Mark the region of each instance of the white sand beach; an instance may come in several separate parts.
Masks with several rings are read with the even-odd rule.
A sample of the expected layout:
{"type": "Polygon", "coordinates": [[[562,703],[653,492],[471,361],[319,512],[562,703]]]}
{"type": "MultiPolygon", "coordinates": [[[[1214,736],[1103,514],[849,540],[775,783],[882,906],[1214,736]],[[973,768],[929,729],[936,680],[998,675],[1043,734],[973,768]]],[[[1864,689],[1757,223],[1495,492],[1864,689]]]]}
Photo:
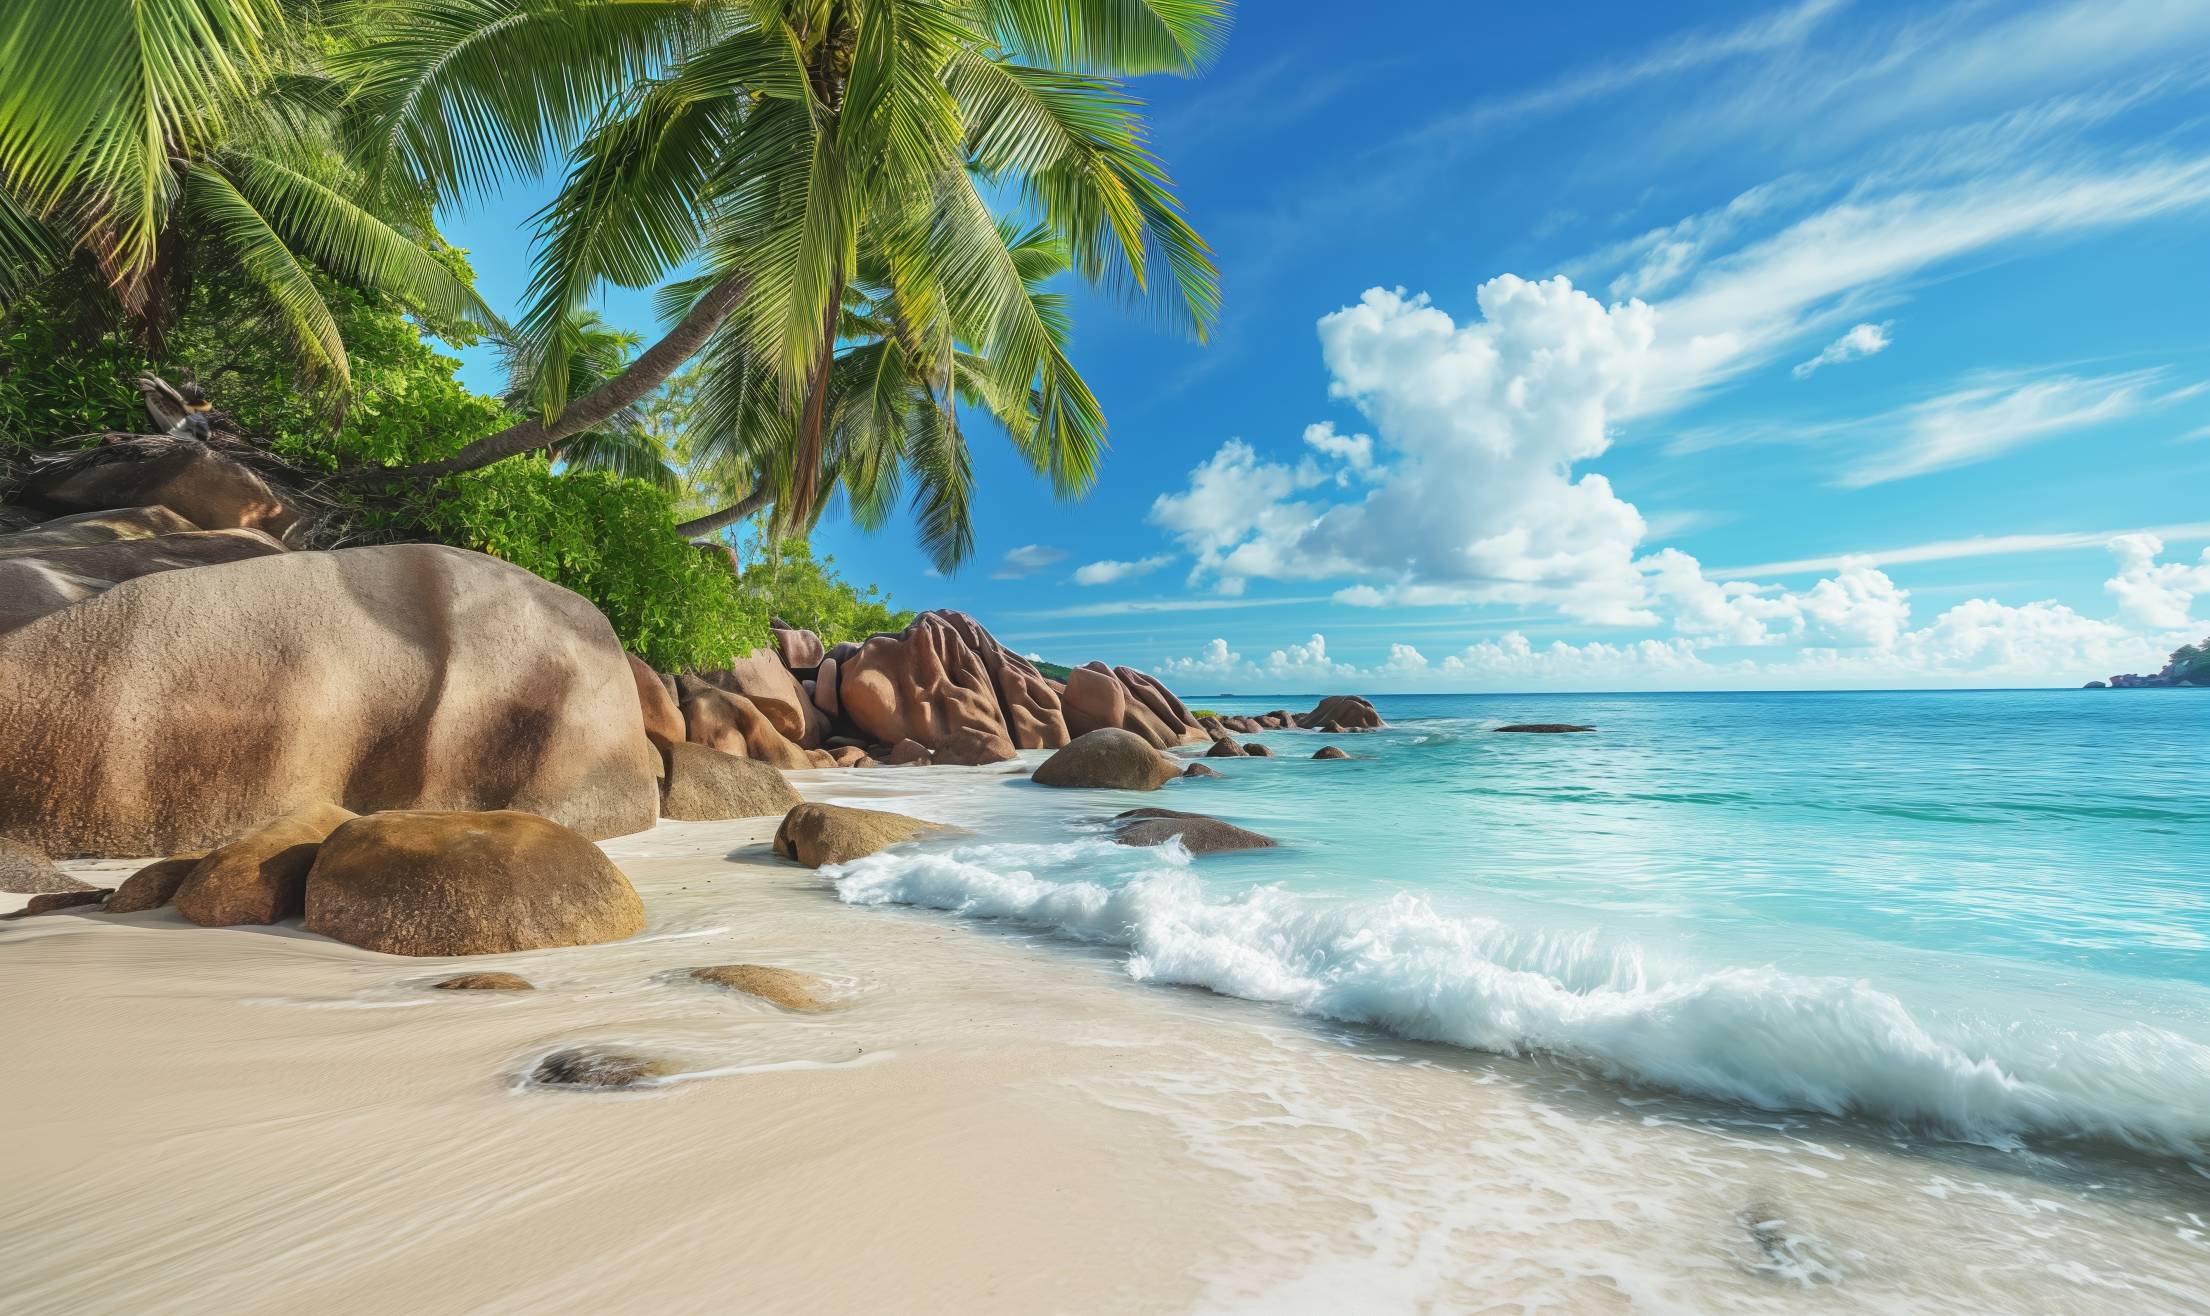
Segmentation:
{"type": "MultiPolygon", "coordinates": [[[[0,924],[8,1171],[0,1180],[0,1312],[83,1312],[1943,1310],[2047,1309],[2054,1283],[2071,1310],[2184,1310],[2201,1301],[2201,1238],[2163,1202],[2009,1176],[1994,1152],[1904,1153],[1901,1141],[1628,1093],[1523,1062],[1393,1042],[1202,993],[1134,984],[1112,957],[938,914],[839,905],[827,880],[770,855],[767,821],[662,826],[605,846],[645,895],[651,931],[618,944],[451,962],[382,957],[285,927],[202,929],[172,914],[55,914],[0,924]],[[686,1079],[633,1094],[530,1090],[521,1080],[552,1049],[608,1044],[683,1064],[686,1079]],[[736,961],[807,969],[836,983],[841,1009],[805,1016],[686,979],[688,968],[736,961]],[[536,982],[535,993],[427,991],[458,968],[511,970],[536,982]]],[[[76,864],[80,876],[127,872],[131,864],[76,864]]]]}

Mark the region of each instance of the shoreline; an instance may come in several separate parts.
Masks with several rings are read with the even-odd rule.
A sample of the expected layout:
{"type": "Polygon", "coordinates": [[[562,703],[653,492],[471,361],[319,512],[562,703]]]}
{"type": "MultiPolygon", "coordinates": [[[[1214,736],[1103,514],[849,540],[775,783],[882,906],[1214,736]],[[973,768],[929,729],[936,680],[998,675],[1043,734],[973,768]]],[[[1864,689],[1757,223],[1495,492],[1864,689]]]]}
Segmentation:
{"type": "MultiPolygon", "coordinates": [[[[1454,1309],[1541,1298],[1578,1311],[1657,1307],[1844,1310],[1909,1300],[2029,1309],[2050,1298],[2041,1252],[2075,1258],[2077,1309],[2190,1310],[2194,1251],[2143,1229],[2170,1204],[1966,1144],[1903,1145],[1869,1125],[1724,1107],[1606,1084],[1559,1065],[1412,1042],[1209,993],[1132,982],[1116,953],[947,913],[842,905],[825,879],[768,853],[773,818],[737,823],[671,823],[601,844],[645,896],[649,931],[626,943],[454,960],[409,960],[362,951],[285,927],[204,930],[167,911],[121,917],[62,913],[0,925],[0,983],[21,1022],[9,1050],[17,1171],[0,1199],[0,1267],[16,1280],[0,1311],[293,1310],[317,1304],[438,1311],[629,1309],[1226,1310],[1454,1309]],[[600,1042],[675,1059],[695,1077],[636,1094],[528,1090],[518,1081],[551,1049],[600,1042]],[[685,981],[685,968],[740,960],[818,972],[848,997],[840,1011],[801,1016],[685,981]],[[521,972],[535,993],[424,992],[422,985],[459,969],[521,972]],[[1890,1231],[1943,1239],[1930,1256],[1896,1253],[1890,1231]],[[1944,1256],[1984,1259],[1957,1275],[1944,1256]]],[[[886,806],[924,783],[889,772],[795,774],[802,795],[842,797],[861,783],[886,806]]]]}

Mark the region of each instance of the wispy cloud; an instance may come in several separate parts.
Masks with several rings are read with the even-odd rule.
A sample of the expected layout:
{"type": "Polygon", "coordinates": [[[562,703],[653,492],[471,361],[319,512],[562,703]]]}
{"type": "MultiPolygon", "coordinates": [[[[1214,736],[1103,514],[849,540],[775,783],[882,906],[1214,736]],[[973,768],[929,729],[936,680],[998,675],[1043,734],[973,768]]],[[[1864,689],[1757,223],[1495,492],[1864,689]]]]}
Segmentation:
{"type": "Polygon", "coordinates": [[[1892,344],[1888,330],[1891,322],[1876,323],[1860,323],[1829,344],[1817,355],[1795,366],[1792,371],[1793,377],[1800,380],[1807,378],[1824,366],[1843,363],[1879,354],[1892,344]]]}
{"type": "Polygon", "coordinates": [[[1057,564],[1068,556],[1066,550],[1057,547],[1034,544],[1028,544],[1008,550],[990,578],[1002,580],[1024,578],[1057,564]]]}
{"type": "Polygon", "coordinates": [[[1302,606],[1331,602],[1328,595],[1251,599],[1193,598],[1163,598],[1116,601],[1043,610],[1016,612],[1009,615],[1041,619],[1056,619],[1211,611],[1220,610],[1302,606]]]}
{"type": "Polygon", "coordinates": [[[1733,578],[1764,577],[1829,572],[1857,562],[1885,567],[1911,564],[2070,550],[2104,550],[2112,540],[2130,533],[2147,533],[2174,542],[2210,539],[2210,521],[2143,528],[2139,527],[2071,532],[2027,533],[1952,539],[1883,549],[1861,550],[1811,557],[1712,569],[1712,575],[1733,578]]]}
{"type": "Polygon", "coordinates": [[[1855,464],[1837,482],[1846,487],[1859,488],[1977,463],[2059,435],[2120,420],[2175,399],[2178,393],[2155,390],[2161,371],[2151,369],[2087,377],[2071,375],[1994,382],[1967,387],[1906,408],[1892,419],[1903,430],[1899,439],[1855,464]]]}
{"type": "Polygon", "coordinates": [[[1072,578],[1075,583],[1086,586],[1109,584],[1157,570],[1173,560],[1173,554],[1160,554],[1132,561],[1106,559],[1086,564],[1074,571],[1072,578]]]}

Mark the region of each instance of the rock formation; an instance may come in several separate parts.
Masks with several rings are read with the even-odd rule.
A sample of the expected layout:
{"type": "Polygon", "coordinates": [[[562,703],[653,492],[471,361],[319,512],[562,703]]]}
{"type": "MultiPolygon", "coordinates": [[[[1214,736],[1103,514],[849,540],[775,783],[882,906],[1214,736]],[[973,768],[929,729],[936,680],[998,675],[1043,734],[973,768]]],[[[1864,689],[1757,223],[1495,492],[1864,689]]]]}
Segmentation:
{"type": "Polygon", "coordinates": [[[773,844],[776,853],[811,868],[843,863],[874,853],[933,829],[935,825],[895,813],[816,803],[801,803],[789,810],[776,832],[773,844]]]}
{"type": "Polygon", "coordinates": [[[1081,735],[1047,759],[1031,777],[1040,785],[1067,788],[1100,788],[1153,791],[1181,774],[1181,766],[1161,753],[1139,735],[1119,728],[1103,728],[1081,735]]]}
{"type": "Polygon", "coordinates": [[[781,815],[800,802],[800,797],[774,768],[755,760],[697,744],[678,742],[670,747],[667,792],[662,808],[664,818],[688,821],[713,821],[781,815]]]}
{"type": "Polygon", "coordinates": [[[1158,808],[1141,808],[1123,812],[1113,818],[1115,843],[1127,846],[1148,847],[1179,840],[1192,855],[1199,855],[1275,847],[1278,843],[1271,838],[1205,815],[1158,808]]]}
{"type": "Polygon", "coordinates": [[[1361,696],[1338,695],[1323,698],[1312,711],[1297,718],[1295,724],[1306,729],[1370,730],[1386,726],[1371,702],[1361,696]]]}
{"type": "Polygon", "coordinates": [[[505,810],[486,812],[391,811],[358,818],[339,827],[323,842],[306,883],[305,928],[364,949],[399,955],[442,956],[506,953],[547,947],[592,944],[632,937],[646,926],[642,902],[625,876],[584,836],[536,814],[505,810]]]}
{"type": "Polygon", "coordinates": [[[315,803],[286,814],[207,854],[174,889],[173,901],[180,915],[205,927],[273,923],[302,913],[307,879],[322,842],[333,830],[356,817],[351,811],[326,803],[315,803]]]}

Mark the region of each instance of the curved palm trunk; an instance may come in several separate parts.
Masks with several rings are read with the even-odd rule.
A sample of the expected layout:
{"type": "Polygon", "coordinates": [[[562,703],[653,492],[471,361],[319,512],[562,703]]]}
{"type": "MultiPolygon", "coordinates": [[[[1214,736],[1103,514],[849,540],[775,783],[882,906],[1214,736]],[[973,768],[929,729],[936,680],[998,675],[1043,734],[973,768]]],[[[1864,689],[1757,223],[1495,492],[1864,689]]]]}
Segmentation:
{"type": "Polygon", "coordinates": [[[686,539],[697,540],[710,535],[751,516],[767,503],[772,495],[770,489],[764,485],[757,488],[736,503],[705,516],[677,524],[676,530],[686,539]]]}
{"type": "Polygon", "coordinates": [[[830,374],[834,366],[838,324],[845,282],[840,274],[833,281],[823,318],[822,335],[817,358],[810,375],[798,433],[798,450],[794,463],[790,495],[777,514],[787,533],[797,530],[798,518],[814,507],[819,491],[824,441],[826,404],[830,374]]]}
{"type": "Polygon", "coordinates": [[[725,277],[700,298],[667,335],[640,354],[627,368],[570,405],[551,423],[532,417],[470,444],[451,458],[380,472],[389,477],[430,479],[483,467],[512,456],[544,448],[592,428],[624,408],[641,401],[698,352],[742,300],[749,287],[749,278],[740,273],[725,277]]]}

